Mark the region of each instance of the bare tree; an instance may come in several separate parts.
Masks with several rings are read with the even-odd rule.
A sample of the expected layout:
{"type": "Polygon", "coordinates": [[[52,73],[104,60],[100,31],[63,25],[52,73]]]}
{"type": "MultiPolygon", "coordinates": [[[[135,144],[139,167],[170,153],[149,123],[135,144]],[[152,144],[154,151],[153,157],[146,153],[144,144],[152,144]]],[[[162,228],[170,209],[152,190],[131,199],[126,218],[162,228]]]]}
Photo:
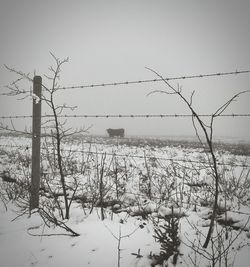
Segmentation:
{"type": "MultiPolygon", "coordinates": [[[[211,237],[211,242],[209,246],[209,249],[202,247],[201,243],[204,236],[201,230],[197,226],[193,224],[186,218],[185,218],[190,226],[192,227],[196,234],[191,239],[189,234],[185,232],[182,242],[184,245],[191,249],[194,254],[195,258],[200,254],[200,259],[206,260],[210,265],[208,266],[224,266],[226,267],[233,266],[236,254],[238,249],[234,249],[234,247],[240,248],[249,244],[245,244],[240,238],[238,241],[238,237],[241,235],[249,221],[250,216],[246,222],[238,232],[232,230],[228,232],[227,225],[223,225],[219,226],[216,222],[215,225],[215,235],[211,237]]],[[[189,253],[188,256],[194,266],[198,266],[193,263],[198,259],[192,259],[189,253]]]]}
{"type": "Polygon", "coordinates": [[[206,143],[207,147],[207,157],[211,170],[212,175],[214,179],[214,187],[215,191],[214,198],[213,210],[210,223],[209,229],[203,247],[206,249],[213,233],[214,223],[218,207],[219,187],[220,174],[218,170],[217,161],[214,150],[213,143],[214,123],[214,119],[222,115],[223,112],[228,108],[230,104],[234,101],[241,95],[245,93],[250,92],[250,90],[243,91],[236,94],[227,101],[221,106],[211,115],[209,123],[205,123],[201,118],[193,107],[193,98],[195,91],[193,91],[191,95],[189,100],[182,94],[182,89],[179,85],[175,87],[170,84],[166,78],[165,80],[161,74],[152,69],[146,68],[158,76],[167,86],[169,90],[166,91],[162,90],[157,90],[153,91],[148,94],[149,95],[156,93],[161,93],[169,95],[175,95],[179,97],[186,105],[191,112],[192,116],[192,121],[196,134],[196,135],[199,140],[201,144],[204,144],[198,132],[198,127],[202,132],[205,138],[206,143]]]}
{"type": "MultiPolygon", "coordinates": [[[[55,160],[56,160],[59,171],[61,186],[62,186],[65,210],[65,214],[62,214],[63,218],[69,219],[70,201],[68,198],[67,185],[65,178],[64,166],[64,161],[62,155],[62,144],[65,139],[77,134],[81,134],[87,131],[87,129],[74,129],[66,127],[67,120],[60,120],[60,115],[67,110],[73,111],[78,107],[74,106],[70,106],[66,104],[60,105],[56,104],[56,95],[62,91],[59,86],[60,75],[62,66],[68,62],[68,58],[62,60],[58,58],[52,53],[49,53],[54,61],[54,65],[49,67],[49,75],[44,75],[51,84],[48,86],[42,85],[43,89],[42,96],[41,100],[46,103],[52,113],[47,120],[43,122],[43,126],[44,132],[42,136],[51,138],[52,140],[51,144],[56,149],[54,149],[56,156],[55,160]]],[[[10,67],[5,66],[9,71],[15,73],[19,78],[6,87],[9,91],[5,95],[12,96],[22,96],[21,99],[27,98],[31,95],[30,91],[21,89],[20,82],[24,80],[28,80],[29,82],[33,82],[29,75],[10,67]]],[[[25,131],[20,131],[15,128],[13,123],[11,130],[0,124],[0,128],[7,129],[15,132],[26,133],[25,131]]]]}
{"type": "MultiPolygon", "coordinates": [[[[121,225],[123,222],[122,218],[119,224],[119,231],[118,236],[113,233],[104,223],[104,225],[106,228],[117,241],[117,267],[120,267],[121,265],[121,245],[122,239],[129,238],[139,229],[142,228],[140,224],[137,228],[135,228],[131,233],[124,235],[122,235],[122,232],[121,225]]],[[[141,258],[140,251],[139,249],[137,256],[139,255],[141,258]]],[[[135,255],[133,252],[132,255],[135,255]]]]}
{"type": "Polygon", "coordinates": [[[47,131],[45,131],[45,135],[51,137],[53,141],[52,143],[55,147],[56,154],[58,167],[59,171],[61,184],[63,192],[64,203],[65,207],[65,212],[64,216],[67,220],[69,218],[70,204],[71,203],[68,198],[67,185],[65,178],[64,163],[62,155],[62,142],[67,138],[73,135],[80,134],[87,131],[87,129],[79,129],[74,130],[71,128],[65,128],[67,121],[66,119],[62,121],[58,118],[65,110],[69,110],[73,111],[78,107],[74,106],[70,106],[66,104],[61,105],[57,105],[55,100],[57,92],[58,94],[63,89],[60,89],[59,84],[61,68],[64,64],[68,62],[68,58],[62,60],[56,57],[54,54],[50,53],[55,63],[54,66],[49,67],[50,74],[45,76],[51,83],[50,87],[43,86],[44,91],[42,100],[47,104],[52,112],[51,118],[44,122],[43,126],[46,126],[47,131]],[[50,132],[47,132],[49,128],[50,132]]]}

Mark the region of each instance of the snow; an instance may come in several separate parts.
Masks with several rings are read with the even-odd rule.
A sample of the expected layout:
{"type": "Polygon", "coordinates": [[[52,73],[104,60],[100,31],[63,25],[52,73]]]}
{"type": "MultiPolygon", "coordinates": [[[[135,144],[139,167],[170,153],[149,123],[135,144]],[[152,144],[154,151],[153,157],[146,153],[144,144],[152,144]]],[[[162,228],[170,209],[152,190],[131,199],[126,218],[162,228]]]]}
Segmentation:
{"type": "Polygon", "coordinates": [[[40,96],[35,95],[37,94],[32,93],[32,99],[34,100],[35,104],[39,104],[41,100],[39,97],[40,96]]]}
{"type": "Polygon", "coordinates": [[[144,266],[130,253],[136,253],[140,247],[142,255],[149,255],[150,251],[157,252],[159,247],[154,241],[152,234],[153,228],[148,226],[142,229],[139,227],[140,221],[132,219],[123,224],[119,223],[120,219],[124,220],[125,214],[121,214],[111,219],[100,220],[98,216],[98,210],[89,216],[85,217],[82,212],[80,213],[78,208],[74,208],[67,226],[72,227],[76,232],[80,233],[80,237],[75,237],[59,236],[64,232],[59,229],[44,229],[42,222],[38,215],[34,213],[31,217],[23,216],[11,222],[16,216],[15,212],[10,210],[15,208],[9,203],[7,212],[1,204],[0,242],[0,266],[10,267],[21,266],[62,266],[117,266],[117,241],[113,236],[119,237],[119,227],[121,227],[121,232],[122,236],[128,235],[135,231],[132,235],[121,239],[121,266],[144,266]],[[27,233],[46,235],[44,236],[31,236],[27,233]],[[45,236],[52,233],[56,236],[45,236]]]}
{"type": "MultiPolygon", "coordinates": [[[[0,267],[32,266],[61,267],[76,266],[109,267],[113,266],[132,267],[149,267],[156,260],[149,255],[159,255],[161,246],[155,239],[154,224],[159,220],[173,215],[179,219],[179,236],[181,243],[179,249],[181,254],[178,258],[177,266],[193,266],[193,260],[197,258],[197,266],[209,266],[206,258],[202,257],[191,248],[203,243],[210,224],[211,206],[208,200],[213,192],[202,190],[211,184],[212,180],[206,169],[195,170],[193,165],[186,162],[186,166],[190,169],[183,171],[181,163],[169,165],[163,160],[153,160],[155,158],[187,159],[195,160],[204,159],[204,153],[198,149],[184,149],[177,147],[156,148],[152,151],[149,147],[142,147],[103,143],[93,143],[90,151],[94,151],[139,156],[148,155],[153,159],[147,161],[148,171],[146,169],[144,156],[132,159],[125,156],[118,159],[121,191],[117,202],[105,209],[105,219],[101,221],[101,209],[95,206],[91,213],[89,208],[78,202],[73,202],[70,212],[70,219],[62,221],[80,236],[72,237],[63,229],[57,226],[47,226],[37,211],[33,211],[31,215],[27,214],[19,215],[21,211],[16,205],[15,201],[0,198],[0,267]],[[151,175],[153,188],[151,199],[145,189],[147,175],[151,175]],[[126,170],[128,177],[123,181],[123,169],[125,160],[127,160],[126,170]],[[160,196],[164,193],[167,200],[161,200],[160,196]]],[[[219,201],[220,213],[214,233],[222,233],[221,238],[225,246],[234,239],[233,245],[229,249],[228,261],[233,262],[235,267],[249,267],[250,237],[250,195],[249,188],[242,188],[242,184],[249,185],[247,174],[249,169],[235,166],[230,172],[231,165],[227,169],[222,167],[227,183],[224,188],[229,187],[235,195],[229,195],[225,204],[223,193],[219,201]],[[225,229],[219,224],[220,220],[230,222],[229,238],[225,239],[225,229]],[[237,182],[234,186],[233,181],[237,182]]],[[[0,173],[7,171],[19,181],[23,179],[24,175],[21,171],[29,167],[19,164],[17,158],[24,157],[27,161],[30,156],[30,139],[22,137],[18,138],[3,136],[0,139],[0,173]]],[[[83,175],[74,176],[80,179],[79,192],[85,189],[89,191],[85,195],[91,195],[98,175],[94,163],[90,162],[88,171],[83,175]]],[[[232,155],[228,153],[222,153],[219,158],[221,162],[232,162],[236,164],[250,164],[250,157],[232,155]]],[[[110,169],[104,184],[109,189],[106,197],[111,198],[117,193],[113,185],[113,174],[110,169]]],[[[68,145],[64,143],[64,149],[89,151],[89,144],[84,144],[84,149],[78,142],[68,145]]],[[[0,178],[0,194],[11,185],[0,178]]],[[[73,158],[76,169],[82,155],[76,153],[73,158]]],[[[211,252],[211,246],[205,251],[199,246],[200,251],[205,255],[211,252]]],[[[42,161],[43,169],[49,171],[49,165],[42,161]]],[[[172,266],[170,257],[168,261],[168,266],[172,266]]],[[[107,160],[111,159],[112,155],[107,155],[107,160]]],[[[58,182],[53,179],[53,186],[58,182]]]]}

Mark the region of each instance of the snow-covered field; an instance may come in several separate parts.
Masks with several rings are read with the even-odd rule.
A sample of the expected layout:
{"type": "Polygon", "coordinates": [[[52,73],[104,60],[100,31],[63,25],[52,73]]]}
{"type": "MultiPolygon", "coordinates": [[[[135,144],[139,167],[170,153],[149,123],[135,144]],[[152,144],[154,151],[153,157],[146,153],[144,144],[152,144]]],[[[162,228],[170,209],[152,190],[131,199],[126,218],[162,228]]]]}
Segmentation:
{"type": "Polygon", "coordinates": [[[42,169],[40,199],[42,213],[35,210],[29,216],[29,185],[31,173],[31,140],[24,137],[0,136],[0,143],[0,219],[0,267],[31,266],[103,266],[157,266],[173,266],[176,257],[176,266],[232,266],[245,267],[249,266],[250,256],[250,157],[248,153],[233,154],[223,146],[216,153],[220,178],[220,188],[219,207],[212,238],[207,249],[202,248],[208,231],[214,196],[214,182],[208,162],[208,157],[203,148],[173,143],[141,140],[93,138],[75,139],[62,145],[63,169],[67,186],[67,195],[71,205],[69,219],[63,219],[60,212],[64,212],[64,203],[58,168],[52,142],[42,143],[41,165],[42,169]],[[57,219],[57,226],[48,219],[47,214],[57,219]],[[78,235],[73,237],[71,232],[65,231],[64,224],[78,235]]]}

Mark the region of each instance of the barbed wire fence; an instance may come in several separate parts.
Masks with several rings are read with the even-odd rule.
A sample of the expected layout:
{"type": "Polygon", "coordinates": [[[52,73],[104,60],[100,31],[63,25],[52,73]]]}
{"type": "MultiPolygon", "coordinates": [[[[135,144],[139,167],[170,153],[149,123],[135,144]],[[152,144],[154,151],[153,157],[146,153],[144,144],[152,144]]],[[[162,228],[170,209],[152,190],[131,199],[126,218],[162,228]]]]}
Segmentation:
{"type": "MultiPolygon", "coordinates": [[[[11,96],[19,94],[27,94],[32,95],[33,101],[33,115],[22,115],[0,116],[1,120],[11,119],[9,120],[20,119],[33,119],[32,142],[32,179],[31,184],[33,184],[33,188],[35,201],[32,202],[38,203],[37,196],[39,191],[40,177],[40,147],[42,134],[41,133],[41,120],[46,119],[53,118],[54,114],[45,114],[41,115],[41,90],[46,86],[42,84],[42,80],[40,76],[35,76],[33,80],[29,79],[30,82],[33,82],[33,92],[24,90],[17,92],[13,91],[9,93],[1,93],[2,96],[11,96]],[[36,96],[38,97],[39,101],[37,102],[36,96]]],[[[204,74],[174,77],[169,77],[162,79],[161,78],[141,80],[106,83],[91,84],[85,85],[77,85],[61,87],[55,89],[68,90],[101,87],[106,87],[136,84],[151,83],[163,81],[206,78],[211,77],[219,77],[237,75],[250,73],[250,70],[245,70],[239,71],[204,74]]],[[[105,119],[114,118],[162,118],[176,118],[193,117],[193,114],[72,114],[58,114],[57,118],[101,118],[105,119]]],[[[237,117],[250,117],[248,113],[243,114],[235,113],[230,114],[220,114],[219,117],[228,117],[232,118],[237,117]]],[[[118,154],[111,152],[110,154],[120,157],[145,158],[145,155],[125,155],[118,153],[118,154]]],[[[187,162],[185,161],[191,162],[190,160],[182,159],[176,159],[156,157],[156,159],[161,160],[187,162]]],[[[199,114],[198,117],[210,117],[214,114],[199,114]]],[[[108,152],[98,152],[88,151],[91,153],[98,155],[102,155],[108,152]]],[[[249,167],[248,165],[240,164],[236,166],[249,167]]],[[[83,151],[72,151],[70,152],[81,153],[85,151],[83,151]]],[[[192,161],[194,163],[204,163],[206,162],[192,161]]],[[[229,165],[225,163],[218,163],[218,165],[229,165]]],[[[0,127],[9,131],[8,127],[0,127]]],[[[36,203],[32,208],[39,207],[36,203]]],[[[25,146],[27,151],[28,146],[25,146]]]]}

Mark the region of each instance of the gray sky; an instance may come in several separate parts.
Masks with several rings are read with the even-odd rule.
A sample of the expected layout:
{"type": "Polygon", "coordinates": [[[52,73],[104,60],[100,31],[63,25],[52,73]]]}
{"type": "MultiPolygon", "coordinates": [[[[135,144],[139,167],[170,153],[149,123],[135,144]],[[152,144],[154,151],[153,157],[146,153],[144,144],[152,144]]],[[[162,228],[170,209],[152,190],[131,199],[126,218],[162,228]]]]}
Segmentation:
{"type": "MultiPolygon", "coordinates": [[[[149,67],[156,70],[165,77],[170,77],[250,69],[250,1],[194,1],[142,0],[106,1],[84,0],[80,1],[52,0],[0,0],[0,26],[1,40],[0,61],[1,65],[0,76],[1,92],[4,86],[16,78],[1,66],[6,64],[23,71],[42,75],[48,73],[48,67],[53,63],[49,51],[61,58],[69,57],[70,61],[63,67],[61,79],[62,86],[135,80],[156,78],[154,74],[144,67],[149,67]]],[[[176,96],[157,94],[146,97],[149,91],[166,88],[160,82],[137,85],[78,89],[61,92],[57,99],[58,104],[65,103],[78,106],[76,114],[187,114],[188,110],[176,96]]],[[[250,89],[250,74],[179,81],[183,88],[183,92],[188,98],[192,90],[196,90],[193,102],[198,113],[212,113],[228,99],[238,92],[250,89]]],[[[71,119],[68,125],[76,127],[93,125],[89,133],[105,134],[105,128],[114,128],[125,127],[127,134],[170,135],[187,135],[194,134],[190,118],[179,118],[177,119],[71,119]]],[[[250,118],[218,118],[215,124],[215,134],[221,136],[250,137],[250,118]]],[[[11,98],[0,96],[0,115],[30,115],[32,107],[30,100],[21,101],[11,98]]],[[[226,113],[250,113],[249,101],[250,93],[240,98],[232,104],[226,113]]],[[[16,128],[30,125],[30,120],[15,120],[16,128]]],[[[29,89],[30,84],[26,84],[24,89],[29,89]]],[[[171,83],[176,86],[177,81],[171,83]]],[[[44,78],[43,83],[48,84],[44,78]]]]}

